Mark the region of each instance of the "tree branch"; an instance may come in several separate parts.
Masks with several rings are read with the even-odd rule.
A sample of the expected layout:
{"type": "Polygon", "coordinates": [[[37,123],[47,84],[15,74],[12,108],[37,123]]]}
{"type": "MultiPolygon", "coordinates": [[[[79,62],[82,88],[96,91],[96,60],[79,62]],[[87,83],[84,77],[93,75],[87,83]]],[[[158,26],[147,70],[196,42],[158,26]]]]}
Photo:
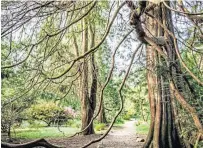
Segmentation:
{"type": "Polygon", "coordinates": [[[48,148],[61,148],[63,147],[56,146],[51,144],[44,139],[40,139],[38,140],[32,141],[27,143],[21,144],[13,144],[2,142],[1,145],[3,148],[31,148],[39,146],[42,146],[48,148]]]}

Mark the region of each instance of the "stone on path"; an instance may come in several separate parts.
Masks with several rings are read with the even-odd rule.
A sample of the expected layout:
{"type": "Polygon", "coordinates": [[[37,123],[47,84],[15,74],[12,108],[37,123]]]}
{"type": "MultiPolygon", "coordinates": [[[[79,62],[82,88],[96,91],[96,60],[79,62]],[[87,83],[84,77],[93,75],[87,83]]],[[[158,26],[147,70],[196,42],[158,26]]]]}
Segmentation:
{"type": "Polygon", "coordinates": [[[142,138],[138,138],[137,137],[136,142],[143,142],[146,141],[142,138]]]}
{"type": "Polygon", "coordinates": [[[142,135],[137,135],[136,133],[135,124],[135,120],[133,121],[126,121],[124,125],[120,128],[122,129],[113,129],[113,131],[109,132],[109,133],[105,138],[100,141],[97,147],[98,148],[141,148],[143,146],[144,138],[146,138],[146,136],[142,135]]]}

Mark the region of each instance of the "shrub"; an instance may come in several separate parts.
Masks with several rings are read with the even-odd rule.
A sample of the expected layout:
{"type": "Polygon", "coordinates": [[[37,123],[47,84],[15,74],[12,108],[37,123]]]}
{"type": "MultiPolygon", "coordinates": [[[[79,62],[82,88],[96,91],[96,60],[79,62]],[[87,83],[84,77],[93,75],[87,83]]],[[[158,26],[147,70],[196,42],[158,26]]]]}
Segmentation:
{"type": "Polygon", "coordinates": [[[40,129],[38,128],[45,126],[41,123],[36,121],[30,120],[28,121],[29,125],[28,127],[31,128],[40,129]]]}
{"type": "Polygon", "coordinates": [[[118,124],[124,124],[124,120],[121,118],[117,118],[115,123],[118,124]]]}
{"type": "Polygon", "coordinates": [[[75,128],[80,128],[81,126],[81,122],[77,120],[68,120],[66,124],[66,126],[72,127],[75,128]]]}
{"type": "Polygon", "coordinates": [[[106,126],[107,125],[103,123],[99,123],[95,125],[95,130],[98,131],[104,130],[106,126]]]}
{"type": "Polygon", "coordinates": [[[130,120],[131,119],[131,115],[127,114],[123,116],[123,119],[126,120],[130,120]]]}
{"type": "Polygon", "coordinates": [[[66,126],[70,126],[70,127],[74,124],[74,120],[69,120],[66,122],[66,126]]]}
{"type": "Polygon", "coordinates": [[[38,104],[32,105],[27,111],[27,115],[29,120],[38,120],[43,121],[48,125],[46,126],[50,126],[52,122],[53,123],[61,123],[61,121],[67,121],[67,118],[63,111],[63,109],[58,106],[53,102],[49,101],[50,102],[41,102],[38,104]]]}

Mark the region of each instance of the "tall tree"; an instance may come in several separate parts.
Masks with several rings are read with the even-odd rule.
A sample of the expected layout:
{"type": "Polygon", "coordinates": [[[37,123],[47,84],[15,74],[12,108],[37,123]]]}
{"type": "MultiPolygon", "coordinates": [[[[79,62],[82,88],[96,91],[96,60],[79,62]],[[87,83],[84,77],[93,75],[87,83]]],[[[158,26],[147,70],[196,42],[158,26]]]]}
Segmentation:
{"type": "MultiPolygon", "coordinates": [[[[135,29],[137,33],[139,40],[147,45],[146,51],[147,61],[147,68],[148,70],[147,75],[149,98],[151,114],[151,121],[150,128],[147,139],[145,143],[144,147],[153,147],[157,148],[162,147],[184,147],[188,144],[182,140],[180,136],[177,117],[176,112],[176,107],[174,101],[175,97],[181,105],[187,109],[192,113],[193,119],[199,131],[202,132],[202,126],[194,108],[189,105],[186,101],[180,90],[178,87],[180,88],[183,79],[178,80],[177,76],[181,73],[180,63],[177,62],[178,58],[177,48],[177,42],[171,34],[174,34],[172,21],[172,17],[171,12],[167,9],[163,3],[155,5],[148,2],[139,2],[139,7],[137,10],[132,1],[128,1],[128,7],[132,10],[131,15],[131,19],[130,23],[135,29]],[[141,24],[141,17],[145,17],[146,21],[146,31],[141,24]],[[152,9],[146,10],[151,7],[152,9]],[[145,12],[145,16],[143,12],[145,12]]],[[[191,72],[191,71],[187,69],[191,76],[195,77],[191,72]]],[[[170,2],[166,4],[170,6],[170,2]]],[[[182,63],[185,68],[187,67],[182,63]]],[[[197,79],[198,83],[200,81],[197,79]]]]}
{"type": "MultiPolygon", "coordinates": [[[[81,109],[82,115],[82,134],[85,135],[93,134],[95,133],[94,131],[93,122],[91,122],[91,120],[93,117],[96,106],[97,80],[97,71],[95,58],[94,53],[92,53],[90,62],[89,63],[87,58],[84,58],[83,63],[82,82],[82,88],[81,105],[82,111],[81,109]],[[89,65],[91,69],[88,72],[88,67],[89,65]],[[88,78],[89,73],[91,75],[91,79],[90,77],[88,78]],[[90,84],[90,88],[89,90],[88,83],[90,84]],[[91,80],[91,83],[88,82],[91,80]]],[[[95,45],[95,25],[94,23],[90,24],[90,21],[84,18],[83,23],[83,47],[84,53],[88,51],[88,49],[89,48],[93,48],[95,45]],[[90,43],[90,46],[88,47],[88,42],[90,43]],[[88,39],[88,34],[91,37],[89,38],[88,39]]]]}

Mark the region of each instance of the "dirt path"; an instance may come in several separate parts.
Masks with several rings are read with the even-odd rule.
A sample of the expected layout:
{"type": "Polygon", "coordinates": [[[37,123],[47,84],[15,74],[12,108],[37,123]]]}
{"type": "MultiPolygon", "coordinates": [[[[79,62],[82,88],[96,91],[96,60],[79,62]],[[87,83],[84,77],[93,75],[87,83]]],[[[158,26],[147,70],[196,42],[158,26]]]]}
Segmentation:
{"type": "MultiPolygon", "coordinates": [[[[135,124],[135,120],[130,120],[132,121],[126,121],[124,125],[120,127],[113,127],[113,128],[110,132],[103,140],[88,147],[89,148],[140,148],[143,146],[143,142],[137,142],[143,139],[143,141],[146,137],[146,135],[140,135],[136,134],[135,124]]],[[[69,139],[65,138],[55,139],[50,139],[50,142],[54,144],[62,145],[68,148],[79,148],[87,143],[92,140],[95,139],[99,138],[101,135],[97,134],[93,135],[83,136],[77,136],[69,139]]]]}
{"type": "Polygon", "coordinates": [[[144,142],[136,142],[139,141],[142,139],[145,139],[145,136],[143,135],[136,135],[135,122],[135,120],[130,120],[132,121],[126,121],[124,125],[123,125],[121,129],[112,130],[109,134],[99,143],[98,148],[137,148],[142,147],[143,143],[144,142]]]}
{"type": "MultiPolygon", "coordinates": [[[[141,148],[143,144],[143,142],[138,142],[139,140],[137,139],[145,139],[146,137],[146,135],[140,135],[136,134],[135,124],[135,120],[130,120],[132,121],[126,121],[125,124],[120,127],[113,127],[113,128],[107,136],[101,141],[93,144],[88,147],[89,148],[141,148]]],[[[50,143],[68,148],[79,148],[83,146],[90,141],[98,138],[102,135],[100,134],[92,134],[94,135],[82,136],[77,136],[70,138],[65,138],[67,137],[61,138],[47,138],[46,141],[47,139],[50,143]]]]}

